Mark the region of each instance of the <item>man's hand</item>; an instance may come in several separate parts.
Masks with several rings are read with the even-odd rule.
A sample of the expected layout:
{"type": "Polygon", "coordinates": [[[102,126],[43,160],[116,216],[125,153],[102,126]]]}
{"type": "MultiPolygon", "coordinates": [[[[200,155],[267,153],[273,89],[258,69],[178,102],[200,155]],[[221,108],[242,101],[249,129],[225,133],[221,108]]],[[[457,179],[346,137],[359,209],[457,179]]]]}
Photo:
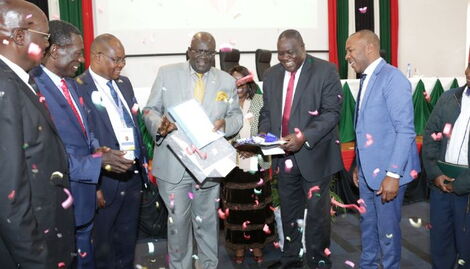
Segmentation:
{"type": "Polygon", "coordinates": [[[94,152],[101,152],[102,154],[102,168],[103,168],[108,171],[118,173],[123,173],[127,171],[131,168],[134,163],[134,161],[133,160],[129,160],[123,157],[126,153],[122,151],[117,150],[113,150],[108,147],[100,147],[94,152]]]}
{"type": "Polygon", "coordinates": [[[434,179],[434,185],[435,185],[444,192],[449,192],[447,193],[453,192],[453,187],[451,181],[452,183],[455,179],[449,177],[445,175],[440,175],[434,179]],[[447,180],[447,184],[446,182],[447,180]]]}
{"type": "Polygon", "coordinates": [[[177,129],[176,124],[170,121],[169,121],[167,117],[163,115],[162,120],[160,126],[157,131],[158,131],[159,134],[164,137],[169,133],[172,131],[177,129]]]}
{"type": "Polygon", "coordinates": [[[96,193],[97,200],[97,204],[98,208],[104,208],[105,206],[106,200],[105,202],[104,196],[101,190],[97,190],[96,193]]]}
{"type": "Polygon", "coordinates": [[[281,138],[287,142],[279,147],[288,152],[296,152],[302,147],[305,142],[305,138],[301,132],[299,136],[299,134],[290,134],[284,137],[281,138]]]}
{"type": "Polygon", "coordinates": [[[399,187],[399,180],[400,179],[387,176],[383,179],[383,180],[379,189],[377,192],[377,195],[381,195],[382,201],[383,203],[391,201],[397,196],[399,187]]]}
{"type": "Polygon", "coordinates": [[[358,186],[359,188],[359,182],[358,171],[358,167],[356,166],[353,171],[352,178],[353,178],[353,182],[357,188],[358,186]]]}
{"type": "Polygon", "coordinates": [[[224,131],[225,125],[225,120],[223,119],[219,119],[214,122],[214,127],[213,131],[215,132],[219,130],[219,129],[223,129],[221,130],[224,131]]]}

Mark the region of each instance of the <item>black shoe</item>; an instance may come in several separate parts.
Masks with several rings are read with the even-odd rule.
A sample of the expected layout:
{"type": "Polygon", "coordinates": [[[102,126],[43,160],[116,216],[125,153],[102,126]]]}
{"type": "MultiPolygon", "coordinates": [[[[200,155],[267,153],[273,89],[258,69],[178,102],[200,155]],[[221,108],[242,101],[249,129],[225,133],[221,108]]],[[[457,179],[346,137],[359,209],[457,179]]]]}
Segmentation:
{"type": "Polygon", "coordinates": [[[281,261],[277,261],[267,267],[269,269],[290,269],[299,268],[303,268],[303,261],[301,260],[297,260],[293,261],[290,261],[283,263],[281,261]]]}

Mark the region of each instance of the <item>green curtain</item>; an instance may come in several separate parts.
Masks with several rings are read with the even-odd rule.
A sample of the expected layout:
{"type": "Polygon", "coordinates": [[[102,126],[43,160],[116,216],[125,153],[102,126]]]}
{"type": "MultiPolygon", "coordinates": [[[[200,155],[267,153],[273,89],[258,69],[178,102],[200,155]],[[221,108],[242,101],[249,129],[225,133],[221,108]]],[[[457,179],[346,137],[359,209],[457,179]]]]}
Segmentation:
{"type": "Polygon", "coordinates": [[[349,86],[347,82],[343,85],[343,100],[340,120],[339,125],[340,137],[340,141],[343,143],[355,140],[354,119],[355,103],[356,103],[354,99],[349,86]]]}
{"type": "Polygon", "coordinates": [[[391,61],[391,41],[390,20],[391,22],[390,13],[390,0],[380,0],[379,2],[380,28],[380,45],[381,49],[385,52],[385,56],[384,58],[389,64],[391,61]]]}
{"type": "Polygon", "coordinates": [[[414,112],[414,120],[415,130],[417,135],[422,135],[427,121],[430,115],[432,109],[429,103],[425,99],[424,95],[425,89],[424,83],[420,80],[417,85],[414,93],[412,98],[413,102],[414,112]]]}
{"type": "Polygon", "coordinates": [[[142,114],[139,109],[137,116],[138,125],[141,132],[143,142],[147,152],[147,159],[149,160],[153,159],[154,141],[154,140],[151,135],[148,131],[145,125],[144,121],[142,117],[142,114]]]}
{"type": "Polygon", "coordinates": [[[437,79],[433,89],[430,96],[430,103],[433,108],[436,104],[439,98],[442,94],[444,91],[444,90],[441,83],[439,79],[437,79]]]}
{"type": "Polygon", "coordinates": [[[458,82],[456,78],[455,77],[450,87],[450,89],[457,88],[459,87],[458,82]]]}
{"type": "Polygon", "coordinates": [[[349,33],[349,12],[348,1],[341,0],[337,0],[337,36],[338,62],[339,68],[338,72],[341,79],[347,79],[348,73],[348,64],[345,59],[346,53],[345,46],[349,33]]]}
{"type": "MultiPolygon", "coordinates": [[[[66,21],[74,25],[75,26],[83,33],[82,21],[82,1],[80,0],[59,0],[60,18],[61,20],[66,21]]],[[[82,63],[79,68],[75,74],[79,74],[83,73],[84,69],[84,65],[82,63]]]]}

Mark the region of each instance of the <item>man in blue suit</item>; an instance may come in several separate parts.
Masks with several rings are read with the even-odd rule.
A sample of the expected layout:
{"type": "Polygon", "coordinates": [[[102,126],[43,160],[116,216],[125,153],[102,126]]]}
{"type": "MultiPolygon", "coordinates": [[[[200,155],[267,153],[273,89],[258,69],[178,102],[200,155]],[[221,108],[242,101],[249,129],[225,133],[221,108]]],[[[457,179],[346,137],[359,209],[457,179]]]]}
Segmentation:
{"type": "Polygon", "coordinates": [[[410,83],[399,70],[385,62],[380,56],[380,41],[376,34],[368,30],[362,30],[349,37],[346,43],[346,59],[357,74],[361,74],[360,89],[357,97],[355,118],[357,167],[353,175],[354,183],[359,187],[360,197],[364,200],[367,210],[361,217],[361,229],[362,251],[360,267],[364,269],[371,268],[377,268],[381,262],[384,269],[400,268],[401,244],[401,233],[400,229],[401,207],[407,185],[420,171],[419,159],[415,139],[413,111],[410,83]]]}
{"type": "Polygon", "coordinates": [[[96,207],[96,187],[102,167],[109,165],[120,167],[120,172],[125,172],[131,164],[125,165],[126,160],[122,157],[124,153],[106,148],[100,148],[89,127],[87,116],[84,112],[83,102],[77,94],[75,81],[71,78],[84,60],[83,55],[83,43],[80,31],[75,26],[63,21],[50,21],[49,25],[50,33],[49,45],[41,65],[31,70],[30,74],[34,80],[40,92],[44,97],[54,123],[65,146],[68,157],[69,165],[71,190],[74,198],[74,209],[76,232],[77,268],[94,268],[94,258],[91,240],[91,233],[93,226],[93,220],[96,207]]]}
{"type": "Polygon", "coordinates": [[[125,65],[125,50],[119,39],[110,34],[104,34],[96,37],[91,46],[91,64],[89,69],[77,78],[79,92],[83,94],[90,118],[90,126],[101,145],[114,149],[127,151],[125,158],[134,165],[125,173],[117,174],[117,167],[111,166],[101,174],[97,192],[99,208],[96,214],[95,221],[94,241],[96,246],[95,259],[97,268],[133,268],[134,253],[137,236],[138,221],[142,182],[147,176],[145,168],[145,149],[137,123],[137,117],[138,109],[132,86],[128,78],[120,75],[121,70],[125,65]]]}

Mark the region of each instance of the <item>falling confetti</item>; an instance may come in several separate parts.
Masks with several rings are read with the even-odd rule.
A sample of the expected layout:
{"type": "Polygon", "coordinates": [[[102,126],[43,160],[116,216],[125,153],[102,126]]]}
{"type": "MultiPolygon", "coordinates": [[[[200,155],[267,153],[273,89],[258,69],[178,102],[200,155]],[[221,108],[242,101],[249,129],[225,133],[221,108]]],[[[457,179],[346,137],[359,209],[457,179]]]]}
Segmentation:
{"type": "Polygon", "coordinates": [[[311,199],[314,192],[316,192],[320,191],[320,187],[318,186],[314,186],[310,188],[308,192],[308,199],[311,199]]]}
{"type": "Polygon", "coordinates": [[[153,254],[155,251],[155,246],[153,242],[147,242],[148,249],[148,253],[151,254],[153,254]]]}
{"type": "Polygon", "coordinates": [[[242,228],[245,229],[247,229],[247,227],[250,223],[250,221],[244,221],[242,224],[242,228]]]}
{"type": "Polygon", "coordinates": [[[131,109],[132,114],[137,115],[137,114],[139,110],[139,105],[136,103],[135,102],[131,109]]]}
{"type": "Polygon", "coordinates": [[[366,211],[365,202],[361,199],[357,200],[357,204],[359,204],[359,206],[355,204],[343,204],[337,201],[332,197],[331,199],[331,203],[335,206],[337,206],[343,208],[350,208],[357,210],[360,214],[364,214],[366,211]]]}
{"type": "Polygon", "coordinates": [[[366,134],[366,140],[365,147],[367,147],[371,146],[374,142],[372,135],[368,134],[366,134]]]}
{"type": "Polygon", "coordinates": [[[375,170],[374,168],[373,175],[375,177],[376,177],[380,171],[379,167],[378,169],[377,167],[375,170]]]}
{"type": "Polygon", "coordinates": [[[423,93],[425,100],[429,103],[431,99],[430,95],[425,91],[423,93]]]}
{"type": "Polygon", "coordinates": [[[13,190],[8,194],[8,199],[11,200],[13,200],[15,197],[16,192],[17,191],[13,190]]]}
{"type": "Polygon", "coordinates": [[[325,248],[324,253],[326,256],[330,256],[331,254],[331,250],[330,252],[329,248],[325,248]]]}
{"type": "Polygon", "coordinates": [[[195,254],[193,254],[192,257],[194,260],[199,260],[199,257],[195,254]]]}
{"type": "Polygon", "coordinates": [[[271,232],[268,225],[266,223],[263,228],[264,233],[267,234],[271,234],[271,232]]]}
{"type": "Polygon", "coordinates": [[[87,252],[81,252],[79,248],[78,253],[81,258],[85,258],[87,256],[87,252]]]}
{"type": "Polygon", "coordinates": [[[291,170],[293,166],[293,163],[291,159],[287,159],[286,161],[285,159],[285,167],[284,171],[287,173],[289,173],[291,170]]]}
{"type": "Polygon", "coordinates": [[[36,43],[32,42],[30,44],[28,48],[28,56],[32,59],[36,61],[42,60],[41,59],[43,54],[42,50],[36,43]]]}
{"type": "Polygon", "coordinates": [[[440,141],[442,138],[442,133],[440,132],[436,133],[432,133],[431,136],[434,141],[440,141]]]}
{"type": "Polygon", "coordinates": [[[393,238],[393,234],[386,234],[386,238],[390,239],[393,238]]]}
{"type": "Polygon", "coordinates": [[[67,265],[63,262],[59,262],[57,266],[59,267],[57,268],[65,268],[66,266],[67,265]]]}
{"type": "Polygon", "coordinates": [[[294,127],[294,131],[297,137],[297,138],[302,139],[304,135],[303,134],[300,130],[301,129],[295,128],[294,127]]]}
{"type": "Polygon", "coordinates": [[[100,151],[96,152],[90,156],[92,156],[92,158],[98,158],[102,157],[103,153],[100,151]]]}
{"type": "Polygon", "coordinates": [[[258,180],[257,186],[259,186],[263,184],[264,182],[264,181],[261,177],[259,181],[258,180]]]}
{"type": "Polygon", "coordinates": [[[196,216],[196,218],[195,218],[197,222],[201,223],[202,222],[202,218],[200,216],[196,216]]]}
{"type": "Polygon", "coordinates": [[[316,109],[315,111],[308,111],[309,114],[313,116],[315,116],[319,115],[319,113],[316,109]]]}
{"type": "Polygon", "coordinates": [[[447,137],[450,137],[451,136],[452,126],[450,123],[446,123],[445,125],[442,133],[447,137]]]}
{"type": "Polygon", "coordinates": [[[367,6],[363,7],[362,7],[358,9],[361,14],[365,14],[367,11],[367,6]]]}
{"type": "Polygon", "coordinates": [[[191,145],[191,146],[186,148],[186,153],[191,156],[192,154],[197,153],[197,154],[200,158],[204,160],[207,159],[207,153],[200,151],[195,145],[191,145]]]}
{"type": "Polygon", "coordinates": [[[259,189],[254,188],[254,192],[257,196],[258,195],[262,193],[262,190],[257,190],[259,189]]]}
{"type": "Polygon", "coordinates": [[[2,42],[4,45],[8,45],[9,43],[9,41],[5,39],[4,38],[2,42]]]}
{"type": "Polygon", "coordinates": [[[62,179],[63,177],[63,173],[59,172],[60,171],[56,171],[52,173],[50,177],[51,180],[56,179],[62,179]]]}
{"type": "Polygon", "coordinates": [[[245,240],[249,240],[251,237],[251,236],[244,233],[243,236],[245,240]]]}
{"type": "Polygon", "coordinates": [[[352,268],[356,267],[355,266],[355,264],[351,261],[347,260],[346,259],[345,264],[351,267],[352,268]]]}
{"type": "Polygon", "coordinates": [[[247,83],[255,81],[254,80],[254,76],[252,72],[250,70],[250,74],[243,77],[237,80],[236,83],[237,87],[238,87],[247,83]]]}
{"type": "Polygon", "coordinates": [[[68,209],[73,203],[73,198],[69,190],[65,188],[63,190],[66,194],[67,195],[67,199],[66,200],[62,202],[61,206],[65,209],[68,209]]]}
{"type": "Polygon", "coordinates": [[[192,192],[188,192],[187,194],[189,199],[192,200],[194,199],[194,194],[192,192]]]}
{"type": "Polygon", "coordinates": [[[284,238],[288,241],[291,241],[291,238],[288,236],[287,236],[284,238]]]}
{"type": "Polygon", "coordinates": [[[275,241],[276,242],[273,242],[274,247],[276,248],[280,248],[280,246],[279,242],[275,241]]]}
{"type": "Polygon", "coordinates": [[[222,210],[222,209],[219,208],[218,211],[219,218],[224,220],[228,217],[222,210]]]}
{"type": "Polygon", "coordinates": [[[418,172],[415,170],[411,170],[410,175],[413,179],[416,179],[418,176],[418,172]]]}
{"type": "Polygon", "coordinates": [[[459,258],[458,263],[459,265],[464,266],[466,262],[464,261],[466,260],[460,259],[459,258]]]}
{"type": "Polygon", "coordinates": [[[413,218],[409,218],[409,221],[410,225],[414,227],[415,228],[420,228],[422,225],[422,220],[421,218],[417,218],[416,222],[413,218]]]}
{"type": "Polygon", "coordinates": [[[32,14],[28,14],[26,17],[26,19],[28,19],[32,17],[32,14]]]}
{"type": "Polygon", "coordinates": [[[38,173],[39,171],[36,164],[32,164],[32,172],[34,173],[38,173]]]}

